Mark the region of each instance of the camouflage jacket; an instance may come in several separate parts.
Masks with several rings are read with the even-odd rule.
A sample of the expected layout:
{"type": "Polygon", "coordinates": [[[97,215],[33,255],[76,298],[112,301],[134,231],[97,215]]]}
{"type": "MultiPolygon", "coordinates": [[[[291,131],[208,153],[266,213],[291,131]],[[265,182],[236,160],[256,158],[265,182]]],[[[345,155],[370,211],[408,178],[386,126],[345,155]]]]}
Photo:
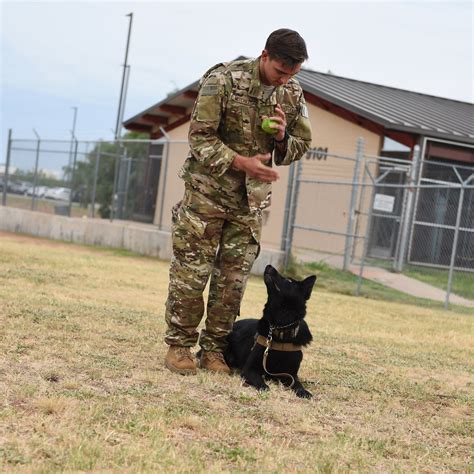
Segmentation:
{"type": "Polygon", "coordinates": [[[301,158],[311,145],[311,129],[306,105],[302,90],[297,80],[293,78],[285,85],[276,87],[268,99],[264,100],[264,93],[259,77],[259,58],[252,60],[240,60],[218,64],[206,72],[200,82],[198,95],[192,113],[189,134],[190,154],[179,174],[188,185],[214,200],[218,204],[237,210],[248,200],[250,212],[257,213],[269,205],[270,200],[271,184],[262,182],[233,169],[231,165],[236,155],[252,156],[258,153],[273,153],[273,162],[277,165],[288,165],[292,162],[301,158]],[[280,156],[274,144],[273,137],[261,129],[262,116],[274,116],[276,104],[280,104],[286,115],[288,138],[286,155],[280,156]]]}

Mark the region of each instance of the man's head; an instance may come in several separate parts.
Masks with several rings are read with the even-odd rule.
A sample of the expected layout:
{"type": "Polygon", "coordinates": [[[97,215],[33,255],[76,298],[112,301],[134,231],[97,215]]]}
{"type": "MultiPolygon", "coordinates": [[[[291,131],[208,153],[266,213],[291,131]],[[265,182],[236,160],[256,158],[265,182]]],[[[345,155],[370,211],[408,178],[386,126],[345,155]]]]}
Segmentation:
{"type": "Polygon", "coordinates": [[[305,41],[296,31],[288,29],[280,29],[271,33],[266,42],[265,48],[262,52],[260,64],[260,71],[262,82],[267,85],[279,86],[287,83],[293,75],[299,72],[301,65],[308,57],[305,41]]]}

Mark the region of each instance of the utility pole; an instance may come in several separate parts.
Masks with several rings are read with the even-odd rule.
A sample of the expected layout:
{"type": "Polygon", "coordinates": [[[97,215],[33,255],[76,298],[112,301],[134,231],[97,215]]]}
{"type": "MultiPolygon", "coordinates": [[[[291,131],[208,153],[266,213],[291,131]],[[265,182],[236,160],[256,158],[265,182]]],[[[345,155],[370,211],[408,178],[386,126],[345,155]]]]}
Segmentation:
{"type": "Polygon", "coordinates": [[[76,140],[75,133],[78,107],[75,106],[70,108],[74,109],[73,122],[71,133],[71,140],[69,153],[68,168],[68,174],[71,174],[72,156],[73,145],[75,138],[76,140]]]}
{"type": "Polygon", "coordinates": [[[131,33],[133,17],[133,12],[126,15],[130,18],[129,23],[128,36],[126,45],[125,56],[120,94],[117,116],[115,132],[115,138],[116,140],[120,137],[122,125],[121,121],[123,114],[125,106],[126,87],[128,87],[128,81],[125,80],[129,72],[129,65],[127,64],[129,48],[131,33]]]}
{"type": "Polygon", "coordinates": [[[78,107],[75,106],[70,108],[74,109],[73,124],[71,133],[72,133],[73,138],[75,138],[75,132],[77,116],[78,107]]]}

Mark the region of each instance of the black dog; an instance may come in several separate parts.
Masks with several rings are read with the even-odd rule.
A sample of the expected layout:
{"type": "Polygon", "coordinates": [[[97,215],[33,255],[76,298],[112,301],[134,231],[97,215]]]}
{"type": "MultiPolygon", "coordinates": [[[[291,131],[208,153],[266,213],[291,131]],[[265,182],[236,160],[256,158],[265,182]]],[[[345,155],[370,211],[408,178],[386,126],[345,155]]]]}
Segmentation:
{"type": "Polygon", "coordinates": [[[268,390],[269,388],[264,381],[264,376],[271,379],[280,381],[285,385],[291,387],[298,397],[311,398],[312,394],[304,389],[297,375],[303,357],[302,347],[308,345],[312,340],[312,335],[304,319],[306,312],[306,302],[310,297],[317,276],[311,276],[302,281],[297,281],[281,276],[276,269],[269,264],[264,271],[264,281],[267,287],[268,299],[261,319],[248,319],[237,321],[228,337],[228,347],[224,354],[225,360],[230,367],[240,369],[242,377],[246,383],[260,390],[268,390]]]}

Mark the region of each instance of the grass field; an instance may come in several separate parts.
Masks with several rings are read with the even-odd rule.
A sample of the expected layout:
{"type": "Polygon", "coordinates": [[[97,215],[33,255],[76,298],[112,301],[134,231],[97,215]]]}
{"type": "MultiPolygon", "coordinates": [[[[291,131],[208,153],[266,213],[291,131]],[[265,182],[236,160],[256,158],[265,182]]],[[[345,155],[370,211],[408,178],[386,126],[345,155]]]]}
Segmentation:
{"type": "MultiPolygon", "coordinates": [[[[146,472],[329,472],[340,471],[409,472],[472,471],[473,419],[473,315],[331,293],[321,272],[308,308],[308,321],[316,340],[305,353],[300,376],[315,395],[312,401],[298,399],[291,393],[273,384],[269,393],[261,394],[242,386],[239,378],[200,372],[197,376],[184,378],[164,370],[163,316],[167,287],[168,263],[113,251],[0,233],[0,391],[2,398],[0,421],[0,471],[39,472],[69,471],[146,472]]],[[[250,279],[241,315],[259,317],[266,298],[262,278],[250,279]]]]}
{"type": "MultiPolygon", "coordinates": [[[[288,274],[296,278],[302,278],[306,275],[314,273],[324,277],[319,279],[318,288],[345,295],[355,295],[358,281],[358,277],[350,272],[337,269],[330,266],[322,262],[302,263],[296,264],[292,261],[288,268],[288,274]]],[[[429,299],[416,297],[406,293],[398,291],[374,281],[366,279],[362,279],[360,297],[391,302],[395,302],[435,309],[444,309],[444,302],[437,301],[429,299]]],[[[474,273],[466,273],[463,274],[463,279],[457,279],[463,283],[460,287],[465,289],[463,296],[474,301],[474,273]]],[[[467,306],[454,305],[450,303],[449,310],[455,312],[474,315],[474,308],[467,306]]],[[[434,287],[439,281],[439,275],[437,274],[431,280],[434,287]]],[[[424,278],[420,277],[419,280],[429,283],[428,278],[424,278]]],[[[420,273],[416,273],[413,276],[414,279],[420,273]]]]}

